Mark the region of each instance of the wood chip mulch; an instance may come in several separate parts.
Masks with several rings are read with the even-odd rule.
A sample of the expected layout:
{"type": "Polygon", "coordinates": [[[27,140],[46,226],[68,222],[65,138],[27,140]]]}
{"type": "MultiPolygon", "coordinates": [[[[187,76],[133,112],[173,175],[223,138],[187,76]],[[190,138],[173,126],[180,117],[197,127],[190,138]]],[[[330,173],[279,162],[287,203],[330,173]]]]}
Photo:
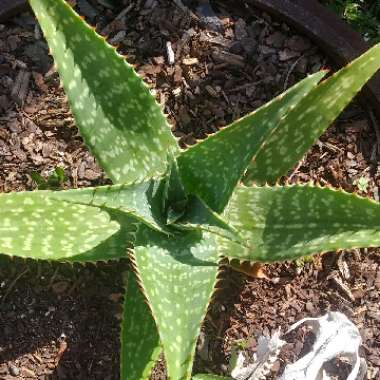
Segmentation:
{"type": "MultiPolygon", "coordinates": [[[[182,147],[186,147],[260,106],[307,75],[328,66],[329,62],[314,44],[280,21],[245,5],[243,0],[234,2],[216,1],[210,2],[216,17],[204,17],[205,5],[199,8],[196,1],[155,0],[127,0],[119,9],[113,9],[107,1],[77,0],[71,2],[102,33],[125,54],[155,91],[169,116],[174,133],[182,147]]],[[[0,379],[118,379],[120,296],[122,289],[119,264],[81,267],[27,262],[0,257],[0,379]]],[[[251,354],[255,351],[258,334],[269,334],[280,326],[285,330],[292,323],[306,316],[319,316],[330,310],[342,310],[359,328],[363,338],[362,355],[368,360],[368,379],[380,379],[380,250],[371,249],[316,256],[311,262],[269,265],[264,269],[271,280],[249,279],[227,269],[222,284],[205,322],[198,347],[196,365],[197,370],[226,374],[231,347],[242,343],[251,354]]],[[[0,26],[0,192],[35,189],[30,173],[37,171],[46,177],[58,166],[64,168],[66,177],[64,189],[108,183],[107,179],[83,145],[68,107],[45,42],[31,14],[25,13],[0,26]]],[[[379,123],[370,111],[355,101],[316,143],[306,156],[282,181],[299,182],[317,181],[379,199],[379,171],[380,141],[379,123]]],[[[303,329],[289,337],[287,345],[269,378],[276,378],[285,364],[305,351],[312,339],[303,329]]],[[[328,366],[335,379],[345,379],[350,367],[341,359],[328,366]]],[[[153,380],[166,379],[162,359],[153,376],[153,380]]]]}

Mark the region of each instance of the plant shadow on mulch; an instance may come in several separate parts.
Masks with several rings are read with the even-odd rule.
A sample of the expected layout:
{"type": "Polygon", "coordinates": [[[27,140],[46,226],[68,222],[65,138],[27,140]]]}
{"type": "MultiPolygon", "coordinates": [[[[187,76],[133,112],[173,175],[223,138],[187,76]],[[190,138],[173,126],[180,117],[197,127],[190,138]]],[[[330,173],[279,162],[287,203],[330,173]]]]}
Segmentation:
{"type": "MultiPolygon", "coordinates": [[[[168,0],[126,1],[127,12],[124,17],[114,20],[119,11],[105,8],[94,1],[86,2],[77,0],[79,11],[125,53],[138,71],[155,90],[173,125],[173,132],[182,147],[188,146],[258,107],[307,75],[329,65],[328,61],[312,43],[281,22],[252,8],[245,8],[243,2],[216,1],[212,3],[221,22],[220,29],[213,31],[196,17],[195,2],[188,2],[193,14],[182,10],[168,0]],[[175,54],[175,64],[168,65],[166,47],[169,40],[175,54]]],[[[0,266],[0,379],[34,378],[43,379],[117,379],[119,370],[119,322],[122,291],[122,271],[128,268],[128,263],[75,266],[26,261],[1,257],[0,266]]],[[[277,281],[249,279],[227,268],[203,326],[195,363],[195,370],[226,374],[231,347],[238,342],[244,343],[249,353],[255,352],[258,334],[268,335],[280,326],[285,330],[291,324],[305,316],[320,316],[328,310],[340,310],[357,324],[363,336],[363,353],[370,367],[369,378],[378,377],[380,366],[380,332],[379,328],[380,256],[377,250],[355,250],[338,255],[329,254],[299,265],[288,263],[266,267],[267,276],[277,281]],[[328,276],[335,274],[348,288],[348,293],[328,276]]],[[[31,14],[24,14],[0,29],[0,126],[0,191],[18,191],[36,188],[30,176],[33,169],[45,176],[57,166],[63,167],[67,178],[64,188],[96,185],[109,182],[81,142],[44,42],[31,14]],[[26,84],[25,92],[11,93],[18,81],[26,84]]],[[[287,178],[291,183],[313,180],[358,192],[357,180],[363,177],[367,184],[366,194],[378,200],[379,169],[378,162],[380,151],[373,124],[366,111],[354,102],[322,137],[287,178]]],[[[289,343],[268,379],[276,377],[285,363],[295,359],[302,351],[303,342],[310,346],[310,336],[301,330],[289,337],[289,343]]],[[[162,359],[151,377],[155,380],[165,379],[164,363],[162,359]]],[[[345,378],[347,367],[339,360],[335,378],[345,378]]]]}
{"type": "Polygon", "coordinates": [[[117,337],[119,332],[119,322],[121,315],[121,302],[123,290],[123,283],[120,275],[122,271],[128,269],[128,263],[88,265],[52,264],[41,262],[26,261],[15,259],[11,261],[6,259],[1,261],[0,272],[1,284],[0,323],[2,331],[0,338],[0,363],[14,363],[13,374],[19,367],[22,378],[55,379],[79,379],[98,378],[111,379],[117,377],[119,344],[117,337]],[[109,372],[107,377],[105,369],[109,372]]]}

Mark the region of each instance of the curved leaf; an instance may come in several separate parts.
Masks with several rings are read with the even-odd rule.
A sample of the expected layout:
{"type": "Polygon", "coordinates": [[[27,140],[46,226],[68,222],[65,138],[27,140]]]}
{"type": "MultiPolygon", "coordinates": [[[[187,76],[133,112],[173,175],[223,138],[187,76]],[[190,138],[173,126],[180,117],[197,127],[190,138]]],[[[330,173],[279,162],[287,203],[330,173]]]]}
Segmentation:
{"type": "Polygon", "coordinates": [[[186,210],[183,215],[174,226],[179,229],[184,230],[192,230],[196,229],[210,232],[228,239],[240,241],[238,232],[234,229],[218,214],[214,212],[204,204],[201,200],[194,196],[190,196],[188,201],[186,210]]]}
{"type": "Polygon", "coordinates": [[[271,137],[255,158],[248,170],[247,179],[258,183],[273,182],[277,180],[295,165],[320,136],[340,114],[362,87],[380,67],[380,43],[334,75],[324,81],[299,102],[282,120],[271,137]]]}
{"type": "Polygon", "coordinates": [[[214,238],[211,234],[194,231],[169,237],[163,234],[150,230],[142,224],[137,234],[135,246],[135,264],[146,296],[154,316],[164,351],[169,378],[173,380],[187,379],[191,377],[192,365],[196,342],[202,322],[212,295],[218,270],[217,262],[218,258],[217,249],[214,238]]]}
{"type": "MultiPolygon", "coordinates": [[[[101,261],[107,261],[124,259],[128,257],[128,250],[132,248],[135,237],[138,221],[134,218],[119,211],[107,209],[103,209],[102,211],[106,212],[109,216],[111,220],[119,225],[119,229],[118,232],[112,235],[98,245],[91,249],[71,256],[66,258],[53,258],[54,260],[72,262],[91,262],[95,263],[101,261]]],[[[33,256],[26,256],[32,258],[36,258],[33,256]]],[[[51,260],[51,257],[46,259],[51,260]]]]}
{"type": "Polygon", "coordinates": [[[85,261],[106,260],[114,258],[126,257],[126,250],[129,243],[128,234],[133,229],[132,220],[116,212],[108,212],[99,208],[64,202],[55,200],[47,196],[46,192],[22,192],[14,193],[0,194],[0,252],[5,254],[37,259],[73,261],[85,261]]]}
{"type": "Polygon", "coordinates": [[[150,376],[152,369],[162,350],[159,340],[157,329],[149,308],[133,274],[128,272],[123,311],[123,320],[121,328],[121,357],[120,361],[121,365],[121,380],[148,380],[150,376]]]}
{"type": "Polygon", "coordinates": [[[178,164],[183,183],[187,191],[198,196],[211,208],[217,212],[221,212],[228,201],[234,189],[253,157],[266,142],[280,121],[307,93],[311,91],[324,76],[326,72],[319,72],[305,79],[284,93],[254,112],[236,121],[229,126],[180,154],[178,158],[178,164]]]}
{"type": "Polygon", "coordinates": [[[224,240],[220,242],[225,256],[245,260],[268,262],[287,260],[314,253],[342,249],[380,246],[380,205],[374,201],[340,191],[327,188],[294,185],[287,187],[265,187],[237,188],[225,212],[225,216],[232,226],[237,229],[245,240],[244,246],[224,240]]]}
{"type": "Polygon", "coordinates": [[[85,188],[51,192],[47,191],[43,192],[49,198],[73,203],[106,208],[126,213],[155,229],[162,230],[163,223],[165,222],[163,215],[162,204],[164,184],[157,180],[153,180],[127,185],[122,185],[102,186],[94,188],[85,188]]]}
{"type": "Polygon", "coordinates": [[[164,173],[168,164],[168,158],[178,149],[162,111],[147,87],[129,64],[89,26],[62,0],[29,0],[41,26],[50,48],[78,127],[85,142],[102,167],[114,183],[128,183],[164,173]]]}

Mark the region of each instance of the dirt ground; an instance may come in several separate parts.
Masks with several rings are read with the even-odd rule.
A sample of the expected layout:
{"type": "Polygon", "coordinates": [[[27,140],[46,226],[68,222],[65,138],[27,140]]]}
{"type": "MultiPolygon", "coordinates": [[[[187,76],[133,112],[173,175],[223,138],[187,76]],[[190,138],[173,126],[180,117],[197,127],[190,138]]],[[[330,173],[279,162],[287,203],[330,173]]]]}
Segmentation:
{"type": "MultiPolygon", "coordinates": [[[[328,59],[308,40],[286,25],[255,9],[245,7],[243,2],[212,1],[217,18],[206,20],[193,1],[182,1],[184,8],[174,6],[170,0],[126,0],[120,8],[112,8],[107,1],[72,1],[83,15],[125,53],[148,83],[156,89],[157,97],[169,115],[173,131],[183,148],[221,127],[255,109],[307,75],[329,65],[328,59]],[[168,63],[167,49],[169,41],[174,54],[174,63],[168,63]]],[[[129,263],[75,266],[34,262],[0,257],[0,379],[119,379],[119,324],[122,289],[121,272],[129,263]]],[[[251,279],[226,268],[222,288],[211,306],[203,327],[195,364],[195,370],[226,374],[231,347],[244,343],[249,354],[255,352],[258,334],[268,335],[280,326],[285,330],[292,323],[306,316],[319,316],[330,310],[340,310],[360,328],[363,340],[361,354],[368,360],[368,379],[380,379],[380,250],[347,251],[328,254],[303,262],[272,265],[265,268],[268,277],[277,281],[251,279]]],[[[0,27],[0,192],[32,190],[37,186],[31,176],[34,170],[46,178],[57,166],[65,170],[64,188],[98,185],[108,181],[82,143],[67,105],[44,40],[31,14],[25,13],[0,27]]],[[[304,159],[283,179],[293,183],[313,180],[369,196],[379,201],[379,179],[380,137],[379,124],[371,111],[355,101],[316,143],[304,159]]],[[[294,360],[304,351],[302,343],[310,344],[311,335],[301,330],[291,336],[269,378],[275,378],[287,362],[294,360]]],[[[345,379],[349,366],[340,359],[328,367],[337,379],[345,379]]],[[[153,380],[165,380],[164,363],[162,359],[152,376],[153,380]]]]}

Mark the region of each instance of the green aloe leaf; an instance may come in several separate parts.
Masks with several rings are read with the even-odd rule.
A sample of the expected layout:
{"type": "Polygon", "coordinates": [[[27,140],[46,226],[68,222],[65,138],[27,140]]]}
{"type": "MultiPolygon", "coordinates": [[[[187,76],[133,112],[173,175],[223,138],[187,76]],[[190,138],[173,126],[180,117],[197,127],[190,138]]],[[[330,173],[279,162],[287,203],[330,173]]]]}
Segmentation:
{"type": "Polygon", "coordinates": [[[164,189],[164,184],[159,180],[153,180],[127,185],[102,186],[94,188],[86,188],[52,192],[45,192],[46,195],[53,199],[79,204],[105,208],[115,210],[129,214],[138,220],[157,230],[162,230],[162,226],[165,221],[162,208],[162,201],[164,189]]]}
{"type": "Polygon", "coordinates": [[[243,246],[230,241],[224,240],[220,242],[223,253],[226,257],[255,261],[268,262],[287,260],[314,253],[343,249],[380,246],[380,205],[374,201],[341,191],[327,188],[294,185],[285,187],[265,187],[237,188],[234,193],[225,211],[225,217],[233,227],[237,229],[245,241],[243,246]]]}
{"type": "Polygon", "coordinates": [[[135,265],[155,320],[163,347],[168,373],[168,378],[175,380],[190,379],[195,346],[199,331],[214,289],[218,270],[217,262],[218,258],[217,249],[214,236],[200,231],[193,231],[169,237],[161,233],[155,232],[142,225],[136,235],[135,250],[135,265]]]}
{"type": "Polygon", "coordinates": [[[129,273],[126,277],[127,283],[123,308],[123,319],[121,329],[121,380],[145,380],[149,379],[152,369],[162,350],[159,339],[157,329],[149,308],[133,273],[129,273]]]}
{"type": "Polygon", "coordinates": [[[190,196],[184,213],[174,226],[179,229],[186,230],[192,230],[197,229],[210,232],[228,239],[240,241],[238,232],[233,228],[218,214],[214,212],[198,198],[194,196],[190,196]]]}
{"type": "Polygon", "coordinates": [[[115,210],[109,210],[55,200],[47,195],[52,192],[40,191],[35,192],[25,192],[0,194],[0,253],[28,258],[67,261],[88,261],[105,260],[123,257],[127,255],[126,251],[133,237],[134,226],[135,220],[115,210]]]}
{"type": "Polygon", "coordinates": [[[334,121],[367,81],[380,69],[380,44],[367,51],[367,52],[334,75],[324,81],[299,102],[282,120],[273,134],[254,159],[247,173],[247,179],[260,184],[264,182],[274,182],[294,166],[304,155],[317,139],[330,125],[334,121]]]}
{"type": "MultiPolygon", "coordinates": [[[[124,259],[128,257],[128,251],[133,248],[133,244],[138,223],[136,219],[122,212],[116,210],[104,209],[102,211],[107,213],[113,222],[119,224],[119,231],[89,250],[83,250],[83,252],[64,258],[55,257],[56,252],[54,248],[54,260],[73,262],[90,262],[95,263],[101,261],[107,261],[124,259]]],[[[34,255],[25,255],[24,257],[36,258],[34,255]]],[[[43,257],[43,259],[52,260],[48,257],[43,257]]]]}
{"type": "Polygon", "coordinates": [[[166,221],[168,225],[174,224],[176,222],[181,218],[186,211],[186,207],[188,202],[188,197],[181,181],[178,171],[177,163],[174,161],[170,167],[167,173],[166,180],[162,182],[165,186],[165,191],[163,199],[165,213],[166,217],[166,221]]]}
{"type": "Polygon", "coordinates": [[[114,183],[128,183],[165,173],[169,159],[177,149],[177,144],[171,133],[166,119],[148,88],[122,56],[79,17],[64,0],[29,0],[37,17],[50,48],[78,127],[85,142],[104,170],[114,183]]]}
{"type": "Polygon", "coordinates": [[[192,377],[193,380],[233,380],[233,379],[229,377],[225,377],[216,375],[206,374],[198,374],[192,377]]]}
{"type": "Polygon", "coordinates": [[[259,109],[235,122],[205,140],[183,152],[178,158],[178,164],[183,183],[187,191],[198,196],[210,207],[217,212],[222,212],[236,185],[242,176],[253,157],[267,141],[279,122],[305,95],[311,91],[324,76],[326,72],[319,72],[305,79],[281,95],[259,109]]]}

